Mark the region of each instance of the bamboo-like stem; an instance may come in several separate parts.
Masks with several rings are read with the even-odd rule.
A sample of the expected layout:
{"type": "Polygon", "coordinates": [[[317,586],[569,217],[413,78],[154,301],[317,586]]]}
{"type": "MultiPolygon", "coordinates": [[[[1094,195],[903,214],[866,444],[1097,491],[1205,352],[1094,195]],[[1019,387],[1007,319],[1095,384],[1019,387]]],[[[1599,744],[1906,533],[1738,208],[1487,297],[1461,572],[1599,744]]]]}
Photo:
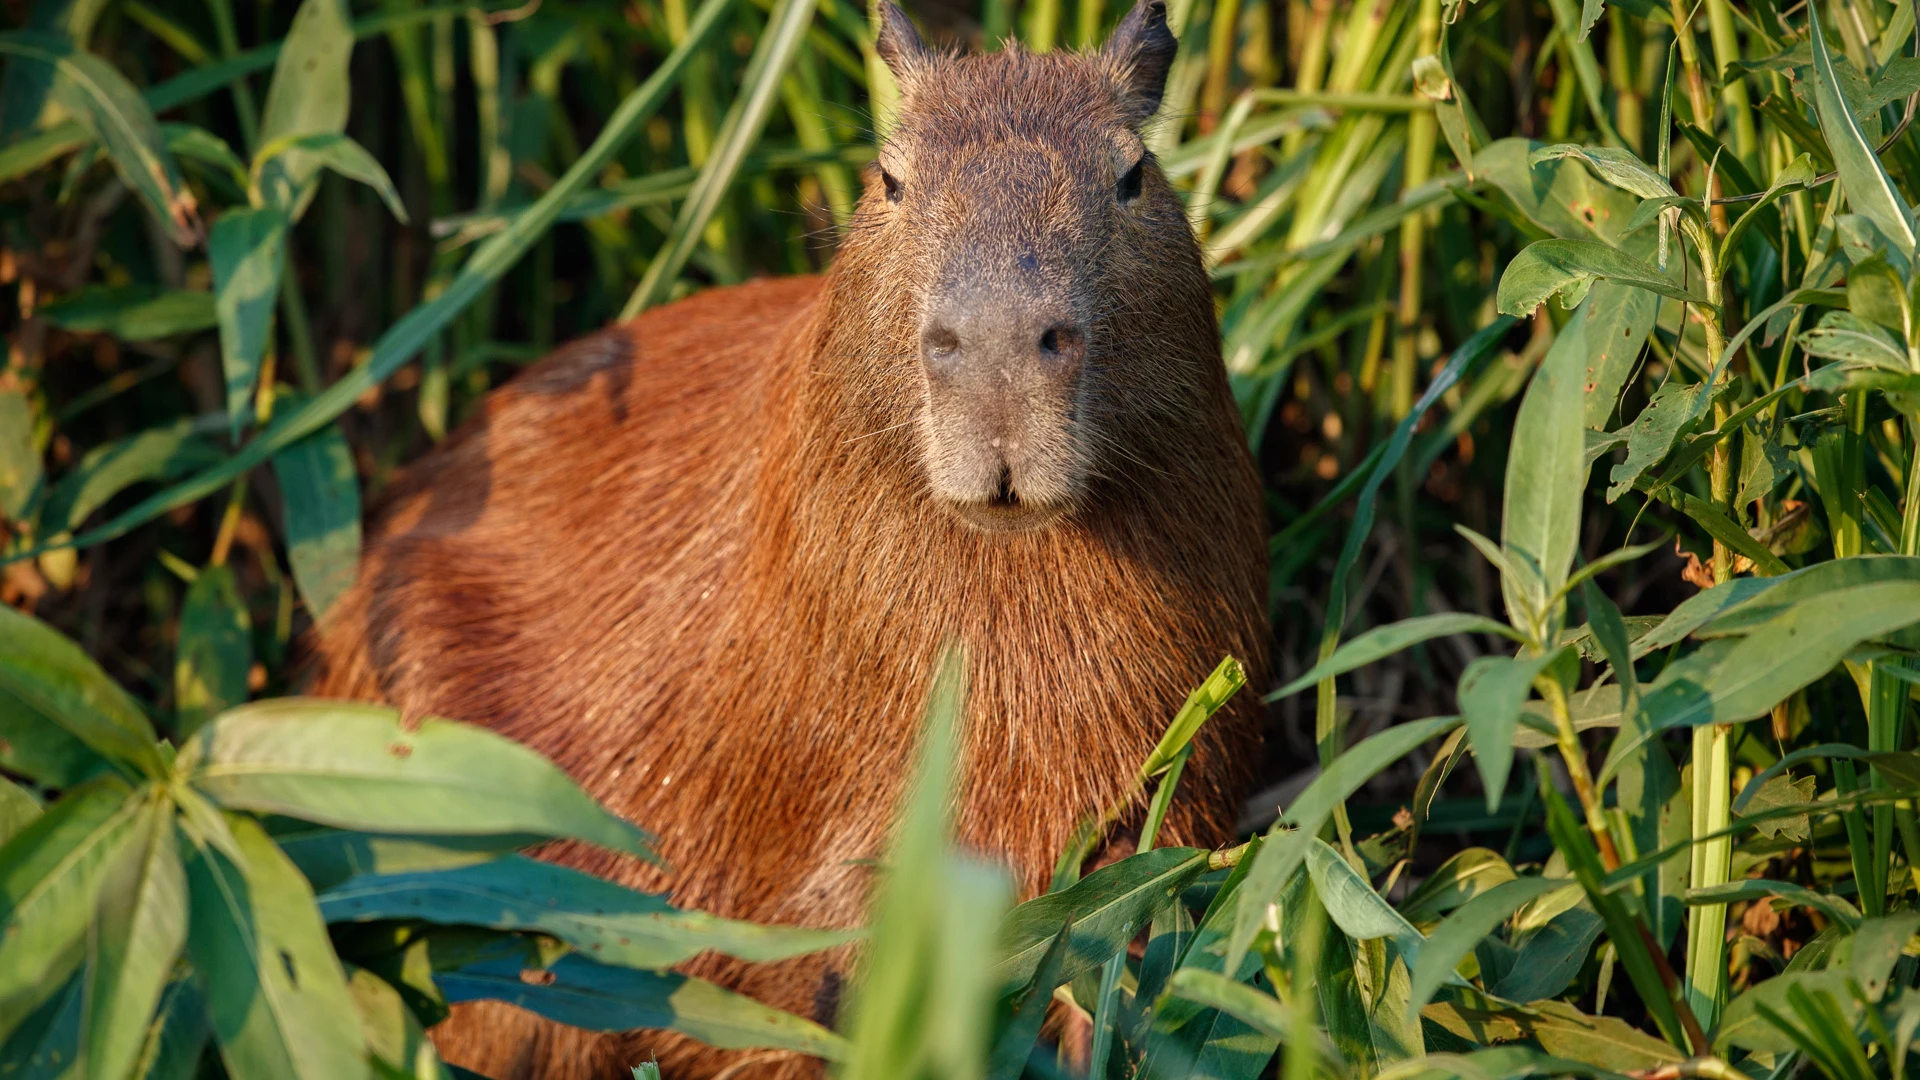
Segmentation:
{"type": "MultiPolygon", "coordinates": [[[[1399,252],[1400,286],[1389,409],[1395,422],[1405,417],[1411,409],[1422,293],[1422,265],[1427,213],[1411,214],[1401,226],[1399,252]]],[[[1405,163],[1405,190],[1411,190],[1425,183],[1429,177],[1436,147],[1437,121],[1431,110],[1423,110],[1410,116],[1405,163]]],[[[1437,48],[1440,20],[1440,0],[1421,0],[1417,27],[1418,55],[1431,55],[1437,48]]]]}
{"type": "Polygon", "coordinates": [[[1610,873],[1622,864],[1608,824],[1600,795],[1595,786],[1570,715],[1569,703],[1560,682],[1549,674],[1536,677],[1534,684],[1548,705],[1556,727],[1556,744],[1568,771],[1605,868],[1610,873]]]}

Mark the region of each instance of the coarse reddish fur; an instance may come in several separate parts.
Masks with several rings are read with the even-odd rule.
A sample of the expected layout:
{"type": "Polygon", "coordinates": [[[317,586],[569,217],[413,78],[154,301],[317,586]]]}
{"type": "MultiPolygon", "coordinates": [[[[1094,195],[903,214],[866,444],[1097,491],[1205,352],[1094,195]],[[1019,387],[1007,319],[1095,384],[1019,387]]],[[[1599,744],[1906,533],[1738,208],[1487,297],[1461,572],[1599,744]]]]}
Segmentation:
{"type": "MultiPolygon", "coordinates": [[[[671,874],[593,849],[563,847],[553,857],[698,909],[760,922],[836,927],[858,925],[912,756],[934,660],[948,641],[965,645],[970,688],[959,834],[964,844],[1014,867],[1024,895],[1038,892],[1077,821],[1119,798],[1184,696],[1225,653],[1241,657],[1261,686],[1267,661],[1261,497],[1222,370],[1210,288],[1177,199],[1155,168],[1135,208],[1071,225],[1099,243],[1090,278],[1090,374],[1073,422],[1091,464],[1073,510],[1036,530],[981,532],[929,496],[917,341],[931,258],[910,215],[891,213],[876,174],[830,271],[709,291],[565,347],[488,397],[464,429],[406,471],[371,520],[359,582],[314,634],[319,694],[370,699],[487,725],[548,754],[610,808],[657,833],[671,874]]],[[[898,139],[921,139],[916,175],[937,167],[937,138],[1066,143],[1132,122],[1110,62],[1012,52],[945,59],[909,85],[898,139]]],[[[790,1054],[720,1053],[659,1032],[591,1035],[490,1003],[460,1008],[434,1036],[448,1059],[496,1077],[615,1078],[656,1053],[672,1079],[817,1075],[818,1063],[790,1054]]],[[[1244,693],[1202,733],[1162,842],[1225,843],[1258,749],[1257,702],[1244,693]]],[[[686,969],[829,1024],[851,955],[845,950],[766,966],[706,957],[686,969]]]]}

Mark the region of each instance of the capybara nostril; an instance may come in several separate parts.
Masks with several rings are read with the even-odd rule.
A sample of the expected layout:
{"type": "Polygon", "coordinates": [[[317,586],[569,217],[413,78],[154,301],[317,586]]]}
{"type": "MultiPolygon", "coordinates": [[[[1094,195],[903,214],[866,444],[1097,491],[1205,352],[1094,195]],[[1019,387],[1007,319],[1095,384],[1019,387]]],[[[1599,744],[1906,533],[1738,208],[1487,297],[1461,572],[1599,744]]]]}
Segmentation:
{"type": "Polygon", "coordinates": [[[1039,338],[1039,349],[1043,358],[1061,364],[1077,364],[1084,356],[1085,350],[1084,337],[1076,327],[1066,324],[1054,324],[1045,330],[1039,338]]]}

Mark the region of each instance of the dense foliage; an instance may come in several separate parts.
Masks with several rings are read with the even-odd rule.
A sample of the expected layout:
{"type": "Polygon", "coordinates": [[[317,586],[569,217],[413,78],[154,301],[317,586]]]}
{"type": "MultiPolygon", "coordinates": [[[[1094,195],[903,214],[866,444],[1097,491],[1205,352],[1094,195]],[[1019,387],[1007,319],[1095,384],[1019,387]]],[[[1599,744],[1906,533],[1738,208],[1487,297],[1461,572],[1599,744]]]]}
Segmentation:
{"type": "MultiPolygon", "coordinates": [[[[1920,1017],[1920,755],[1909,719],[1920,670],[1920,143],[1909,127],[1920,91],[1915,7],[1882,1],[1175,0],[1181,51],[1149,143],[1187,198],[1218,287],[1226,359],[1272,502],[1274,604],[1286,686],[1248,688],[1231,657],[1193,695],[1138,776],[1137,798],[1088,823],[1045,896],[1014,906],[1006,876],[948,845],[945,796],[965,687],[951,664],[931,690],[929,725],[840,1034],[670,970],[707,949],[756,963],[843,944],[846,934],[734,924],[517,854],[565,837],[648,858],[645,834],[605,814],[545,760],[472,726],[297,698],[292,642],[354,578],[363,500],[498,382],[559,339],[707,285],[820,266],[893,96],[863,13],[842,0],[386,5],[34,0],[0,34],[0,285],[8,294],[0,416],[0,1076],[448,1076],[422,1035],[454,1002],[497,997],[586,1028],[670,1027],[715,1044],[822,1056],[848,1077],[1684,1077],[1902,1077],[1920,1017]],[[1274,754],[1243,844],[1215,852],[1153,846],[1194,733],[1229,695],[1272,691],[1274,754]],[[1131,855],[1081,875],[1089,853],[1116,836],[1131,855]]],[[[1121,11],[1101,0],[987,0],[980,9],[915,8],[936,38],[1045,48],[1094,44],[1121,11]]]]}

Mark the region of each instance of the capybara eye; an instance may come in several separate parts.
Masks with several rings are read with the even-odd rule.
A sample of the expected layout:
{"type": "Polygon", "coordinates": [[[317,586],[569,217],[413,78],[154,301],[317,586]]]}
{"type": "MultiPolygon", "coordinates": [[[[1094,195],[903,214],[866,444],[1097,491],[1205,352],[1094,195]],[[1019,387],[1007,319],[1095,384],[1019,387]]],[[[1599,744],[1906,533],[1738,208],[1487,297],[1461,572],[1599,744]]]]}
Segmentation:
{"type": "Polygon", "coordinates": [[[1117,197],[1122,204],[1130,203],[1141,195],[1145,157],[1144,153],[1119,180],[1117,188],[1117,197]]]}
{"type": "Polygon", "coordinates": [[[901,200],[902,188],[901,182],[889,172],[883,169],[881,173],[888,201],[897,203],[901,200]]]}

